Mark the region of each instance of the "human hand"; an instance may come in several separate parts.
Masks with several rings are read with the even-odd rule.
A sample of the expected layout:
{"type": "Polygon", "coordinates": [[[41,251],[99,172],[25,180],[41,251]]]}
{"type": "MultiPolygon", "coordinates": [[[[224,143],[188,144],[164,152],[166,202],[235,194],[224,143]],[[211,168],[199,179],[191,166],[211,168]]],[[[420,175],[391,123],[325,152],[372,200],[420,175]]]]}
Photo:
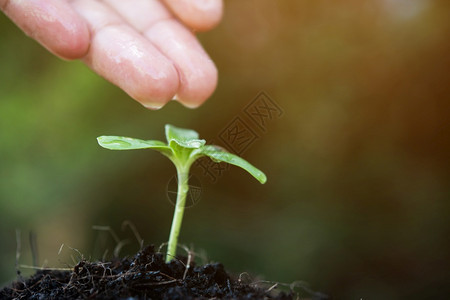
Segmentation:
{"type": "Polygon", "coordinates": [[[220,21],[222,13],[222,0],[0,0],[0,9],[28,35],[36,40],[51,52],[64,59],[80,59],[94,71],[119,87],[147,108],[158,109],[174,97],[184,105],[193,108],[203,103],[213,92],[217,83],[217,69],[190,29],[201,31],[211,29],[220,21]]]}

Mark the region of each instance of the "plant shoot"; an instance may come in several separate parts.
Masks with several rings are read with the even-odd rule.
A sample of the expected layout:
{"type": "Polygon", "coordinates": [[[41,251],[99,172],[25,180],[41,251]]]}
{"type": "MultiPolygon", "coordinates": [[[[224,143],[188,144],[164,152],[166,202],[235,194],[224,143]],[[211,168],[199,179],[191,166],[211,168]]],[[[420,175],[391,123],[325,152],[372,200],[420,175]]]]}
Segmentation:
{"type": "Polygon", "coordinates": [[[203,156],[207,156],[215,162],[225,162],[242,168],[263,184],[267,181],[264,173],[240,157],[228,152],[217,146],[211,145],[206,145],[206,141],[199,138],[198,133],[194,130],[178,128],[169,124],[165,126],[165,132],[167,143],[155,140],[142,140],[133,138],[116,136],[101,136],[97,138],[99,145],[107,149],[116,150],[151,149],[158,151],[170,159],[176,167],[178,187],[174,215],[168,243],[168,248],[166,258],[166,262],[170,262],[176,255],[177,244],[181,226],[185,206],[186,196],[189,190],[188,181],[190,168],[195,161],[203,156]]]}

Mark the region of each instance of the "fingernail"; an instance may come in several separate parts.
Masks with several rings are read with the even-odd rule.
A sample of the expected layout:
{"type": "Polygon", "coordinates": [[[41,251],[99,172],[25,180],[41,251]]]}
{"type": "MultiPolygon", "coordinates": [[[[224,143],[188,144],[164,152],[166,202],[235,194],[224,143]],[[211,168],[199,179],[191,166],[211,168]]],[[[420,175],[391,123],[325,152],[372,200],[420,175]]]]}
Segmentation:
{"type": "Polygon", "coordinates": [[[187,108],[191,109],[195,109],[199,107],[200,105],[201,104],[191,103],[183,103],[181,104],[187,108]]]}
{"type": "Polygon", "coordinates": [[[180,103],[185,107],[190,109],[194,109],[199,107],[202,104],[198,103],[186,103],[182,101],[181,102],[177,94],[173,97],[172,101],[176,101],[180,103]]]}
{"type": "Polygon", "coordinates": [[[161,109],[164,105],[165,104],[157,103],[142,103],[143,106],[148,109],[153,110],[157,110],[161,109]]]}

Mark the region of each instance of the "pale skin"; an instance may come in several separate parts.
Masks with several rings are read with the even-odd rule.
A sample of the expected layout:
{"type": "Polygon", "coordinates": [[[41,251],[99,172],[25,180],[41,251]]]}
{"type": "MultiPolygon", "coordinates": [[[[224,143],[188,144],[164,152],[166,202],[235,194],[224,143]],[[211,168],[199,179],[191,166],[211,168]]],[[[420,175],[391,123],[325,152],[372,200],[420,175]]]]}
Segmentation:
{"type": "Polygon", "coordinates": [[[197,107],[210,97],[217,85],[217,70],[214,64],[195,36],[193,32],[210,30],[219,23],[222,16],[222,0],[0,0],[0,9],[28,35],[37,41],[52,53],[66,60],[80,59],[95,72],[119,87],[144,106],[151,109],[158,109],[174,98],[184,105],[191,108],[197,107]]]}

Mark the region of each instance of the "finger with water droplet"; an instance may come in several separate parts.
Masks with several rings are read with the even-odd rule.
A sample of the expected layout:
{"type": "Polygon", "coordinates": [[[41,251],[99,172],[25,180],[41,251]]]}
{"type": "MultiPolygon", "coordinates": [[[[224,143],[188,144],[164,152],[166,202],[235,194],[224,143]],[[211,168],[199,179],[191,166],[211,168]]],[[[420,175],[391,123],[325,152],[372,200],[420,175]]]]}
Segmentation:
{"type": "Polygon", "coordinates": [[[178,75],[173,63],[168,59],[147,39],[138,32],[110,7],[99,1],[83,0],[76,0],[71,3],[76,11],[87,20],[92,37],[90,49],[84,60],[94,71],[121,88],[132,97],[146,107],[154,109],[160,108],[174,96],[178,89],[178,75]]]}
{"type": "Polygon", "coordinates": [[[217,81],[217,71],[214,65],[194,35],[182,25],[176,21],[164,5],[158,1],[138,0],[130,0],[125,3],[123,0],[104,0],[135,28],[139,31],[144,33],[153,43],[163,53],[173,62],[177,69],[179,78],[179,87],[176,98],[183,104],[189,107],[197,107],[207,99],[215,89],[217,81]]]}
{"type": "Polygon", "coordinates": [[[173,62],[177,69],[179,78],[179,84],[176,99],[184,105],[191,108],[197,107],[210,97],[216,88],[218,77],[216,66],[204,50],[195,36],[187,29],[176,20],[164,20],[152,26],[143,34],[167,57],[173,62]]]}

